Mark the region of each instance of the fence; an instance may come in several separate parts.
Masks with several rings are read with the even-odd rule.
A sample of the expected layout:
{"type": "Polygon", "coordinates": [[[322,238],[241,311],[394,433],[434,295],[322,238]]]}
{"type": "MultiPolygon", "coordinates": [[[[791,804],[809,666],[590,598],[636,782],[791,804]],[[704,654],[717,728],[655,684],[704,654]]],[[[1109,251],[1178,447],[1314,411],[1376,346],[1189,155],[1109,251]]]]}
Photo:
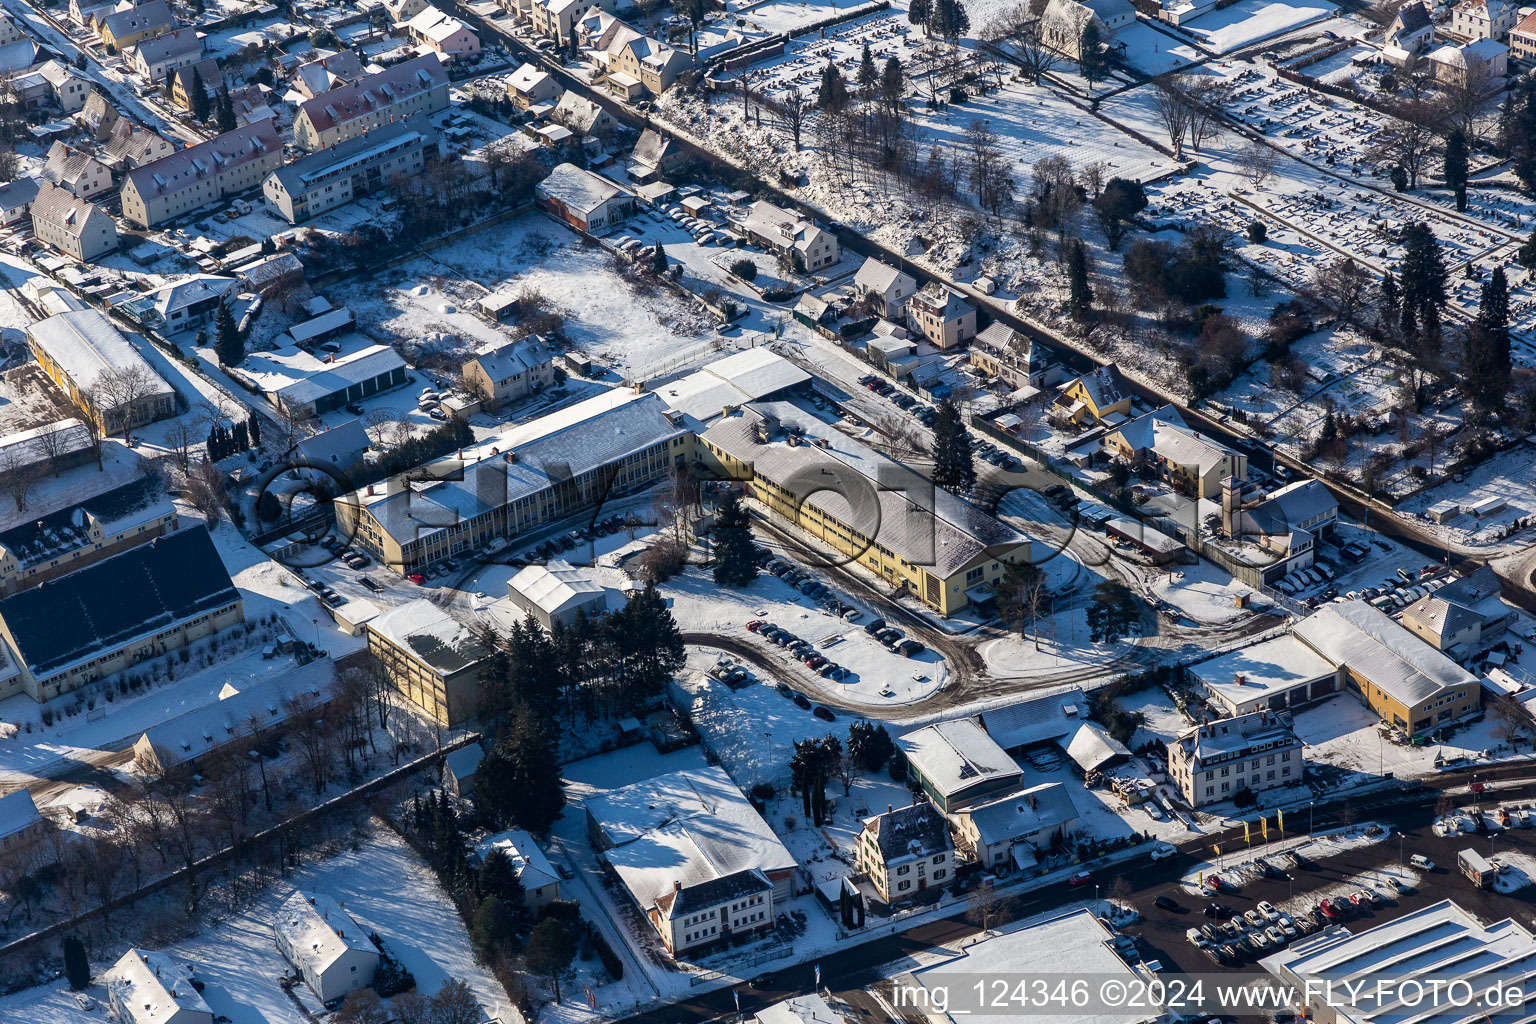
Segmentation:
{"type": "Polygon", "coordinates": [[[794,946],[790,944],[782,944],[763,951],[756,952],[729,962],[729,964],[722,964],[722,968],[729,966],[733,970],[713,969],[689,976],[689,986],[693,987],[723,978],[736,978],[736,968],[749,968],[789,957],[794,954],[794,946]]]}

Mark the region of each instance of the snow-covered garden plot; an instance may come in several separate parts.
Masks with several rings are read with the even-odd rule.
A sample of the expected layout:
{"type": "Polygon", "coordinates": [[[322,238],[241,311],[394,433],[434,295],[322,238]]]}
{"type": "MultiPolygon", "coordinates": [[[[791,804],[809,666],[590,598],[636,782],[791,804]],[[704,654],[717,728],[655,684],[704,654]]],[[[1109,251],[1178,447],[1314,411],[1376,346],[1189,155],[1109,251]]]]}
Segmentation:
{"type": "Polygon", "coordinates": [[[1531,542],[1530,529],[1507,536],[1511,522],[1536,514],[1536,449],[1523,443],[1490,459],[1458,478],[1415,496],[1398,507],[1399,514],[1417,516],[1419,528],[1437,534],[1457,548],[1512,548],[1531,542]],[[1449,499],[1465,510],[1488,499],[1499,499],[1505,503],[1504,508],[1481,517],[1465,512],[1443,524],[1434,523],[1428,516],[1429,508],[1449,499]]]}
{"type": "Polygon", "coordinates": [[[661,287],[638,291],[617,272],[612,254],[541,216],[529,215],[466,238],[388,272],[382,290],[378,278],[348,283],[331,290],[334,303],[348,305],[372,331],[405,340],[447,335],[445,344],[470,345],[475,340],[501,335],[468,311],[479,298],[491,291],[525,291],[543,296],[548,310],[565,316],[564,334],[580,349],[621,374],[662,360],[691,338],[702,337],[715,319],[661,287]]]}
{"type": "Polygon", "coordinates": [[[1206,14],[1181,27],[1201,40],[1203,47],[1220,56],[1332,16],[1339,8],[1325,0],[1291,0],[1287,2],[1272,0],[1240,0],[1229,7],[1206,14]]]}
{"type": "Polygon", "coordinates": [[[1167,692],[1159,688],[1150,687],[1143,690],[1118,697],[1115,702],[1124,712],[1143,715],[1144,720],[1133,736],[1130,746],[1134,749],[1148,742],[1163,744],[1171,741],[1192,725],[1167,692]]]}
{"type": "MultiPolygon", "coordinates": [[[[450,976],[466,980],[487,1018],[514,1024],[522,1019],[497,982],[475,961],[466,931],[450,899],[427,868],[398,837],[380,827],[361,848],[299,869],[266,892],[254,905],[163,951],[191,967],[205,987],[202,994],[215,1014],[240,1024],[312,1024],[316,1018],[303,1011],[278,985],[278,977],[292,970],[273,941],[272,920],[280,902],[297,888],[318,890],[336,898],[367,932],[377,931],[416,979],[418,992],[433,995],[450,976]]],[[[0,1001],[0,1019],[40,1024],[76,1024],[86,1018],[62,983],[24,991],[0,1001]]],[[[109,967],[121,950],[105,950],[92,965],[97,974],[109,967]]],[[[95,985],[89,993],[104,1004],[105,989],[95,985]]],[[[314,997],[306,991],[299,997],[314,1006],[314,997]]]]}

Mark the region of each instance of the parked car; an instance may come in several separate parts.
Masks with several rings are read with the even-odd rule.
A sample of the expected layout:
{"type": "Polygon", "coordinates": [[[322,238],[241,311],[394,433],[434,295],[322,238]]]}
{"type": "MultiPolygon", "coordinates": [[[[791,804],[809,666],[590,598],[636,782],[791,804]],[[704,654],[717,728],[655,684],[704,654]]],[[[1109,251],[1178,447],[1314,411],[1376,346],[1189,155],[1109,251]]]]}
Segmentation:
{"type": "Polygon", "coordinates": [[[812,705],[808,698],[801,694],[795,693],[792,699],[796,706],[804,710],[811,710],[812,705]]]}
{"type": "Polygon", "coordinates": [[[926,650],[925,645],[915,640],[909,639],[905,639],[896,645],[896,650],[904,656],[910,658],[922,653],[926,650]]]}
{"type": "Polygon", "coordinates": [[[1074,874],[1067,879],[1068,886],[1074,888],[1078,888],[1088,884],[1092,881],[1092,876],[1091,872],[1085,870],[1074,874]]]}
{"type": "Polygon", "coordinates": [[[1179,903],[1170,897],[1165,895],[1159,895],[1154,900],[1154,905],[1161,909],[1175,912],[1179,912],[1184,909],[1179,903]]]}
{"type": "Polygon", "coordinates": [[[1168,858],[1174,856],[1177,852],[1176,848],[1170,844],[1166,843],[1157,843],[1151,851],[1151,857],[1154,861],[1168,858]]]}
{"type": "Polygon", "coordinates": [[[829,722],[834,721],[836,717],[835,713],[828,708],[822,705],[816,705],[813,709],[813,714],[820,719],[829,722]]]}

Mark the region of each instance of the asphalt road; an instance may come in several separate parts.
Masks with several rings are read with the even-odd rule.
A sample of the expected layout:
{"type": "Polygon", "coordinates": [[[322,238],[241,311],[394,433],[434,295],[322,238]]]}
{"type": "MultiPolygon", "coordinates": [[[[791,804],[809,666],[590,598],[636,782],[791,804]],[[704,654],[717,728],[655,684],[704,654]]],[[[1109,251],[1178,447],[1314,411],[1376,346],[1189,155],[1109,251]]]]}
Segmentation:
{"type": "MultiPolygon", "coordinates": [[[[1457,851],[1472,846],[1487,855],[1489,837],[1440,838],[1432,833],[1431,820],[1439,790],[1465,788],[1470,775],[1447,775],[1422,788],[1338,802],[1318,810],[1310,825],[1319,832],[1352,821],[1379,823],[1393,835],[1325,858],[1314,856],[1315,870],[1291,872],[1287,879],[1260,879],[1218,898],[1239,913],[1265,900],[1282,906],[1315,891],[1335,888],[1361,875],[1396,869],[1400,846],[1404,857],[1420,852],[1436,862],[1437,871],[1423,877],[1416,891],[1366,912],[1348,925],[1356,932],[1450,897],[1487,922],[1513,916],[1529,927],[1536,927],[1535,886],[1511,897],[1477,889],[1455,870],[1457,851]]],[[[1203,836],[1180,845],[1180,854],[1157,863],[1147,859],[1099,873],[1098,882],[1105,886],[1121,873],[1135,886],[1129,901],[1146,916],[1126,931],[1136,936],[1147,958],[1160,959],[1168,971],[1253,976],[1255,966],[1221,967],[1186,941],[1185,930],[1206,920],[1201,913],[1204,903],[1183,887],[1181,880],[1200,861],[1210,859],[1215,836],[1203,836]],[[1157,909],[1153,901],[1162,894],[1182,905],[1183,913],[1157,909]]],[[[936,946],[950,945],[978,931],[961,914],[818,958],[823,984],[838,1001],[849,1003],[859,1021],[902,1023],[878,997],[889,963],[936,946]]],[[[631,1024],[684,1024],[735,1019],[735,992],[746,1015],[812,988],[815,962],[763,970],[772,983],[761,989],[746,984],[705,993],[672,1005],[626,1018],[631,1024]]],[[[1024,894],[1017,903],[1021,917],[1084,903],[1083,891],[1060,885],[1024,894]]],[[[1536,780],[1502,781],[1480,799],[1499,802],[1536,801],[1536,780]]],[[[1496,833],[1491,851],[1512,849],[1536,855],[1535,829],[1496,833]]],[[[1288,817],[1299,827],[1305,816],[1298,811],[1288,817]]],[[[1227,843],[1228,856],[1235,856],[1233,843],[1227,843]]],[[[1478,772],[1480,779],[1499,773],[1478,772]]]]}

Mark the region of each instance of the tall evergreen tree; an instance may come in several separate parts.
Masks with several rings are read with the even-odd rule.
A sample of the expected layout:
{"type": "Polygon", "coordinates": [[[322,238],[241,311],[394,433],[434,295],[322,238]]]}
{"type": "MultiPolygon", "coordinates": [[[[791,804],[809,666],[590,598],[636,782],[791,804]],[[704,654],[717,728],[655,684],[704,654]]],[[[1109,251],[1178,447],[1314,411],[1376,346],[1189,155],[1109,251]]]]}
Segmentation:
{"type": "Polygon", "coordinates": [[[221,133],[227,133],[235,130],[237,126],[237,119],[232,100],[227,85],[221,85],[216,108],[217,129],[221,133]]]}
{"type": "Polygon", "coordinates": [[[928,23],[930,33],[954,44],[970,27],[968,14],[960,0],[933,0],[928,23]]]}
{"type": "Polygon", "coordinates": [[[934,484],[953,490],[967,490],[974,484],[976,477],[970,435],[961,419],[959,409],[951,399],[946,398],[938,404],[932,429],[934,436],[934,484]]]}
{"type": "Polygon", "coordinates": [[[513,816],[518,826],[538,834],[546,834],[560,814],[565,804],[565,796],[554,752],[546,736],[528,714],[520,715],[507,745],[507,756],[511,763],[517,786],[517,804],[513,816]]]}
{"type": "Polygon", "coordinates": [[[818,107],[823,110],[834,112],[844,109],[848,102],[848,94],[846,84],[836,64],[829,61],[823,71],[818,92],[818,107]]]}
{"type": "Polygon", "coordinates": [[[1502,267],[1494,269],[1483,286],[1476,320],[1466,333],[1465,375],[1464,386],[1476,404],[1482,409],[1493,410],[1503,406],[1509,386],[1510,370],[1509,304],[1507,283],[1502,267]]]}
{"type": "Polygon", "coordinates": [[[1068,264],[1069,292],[1069,309],[1073,318],[1081,322],[1091,318],[1094,295],[1089,279],[1086,250],[1081,239],[1075,241],[1070,252],[1068,264]]]}
{"type": "Polygon", "coordinates": [[[1444,176],[1447,187],[1453,190],[1458,211],[1465,211],[1468,174],[1468,153],[1465,135],[1459,130],[1453,130],[1447,138],[1444,153],[1444,176]]]}
{"type": "Polygon", "coordinates": [[[1110,69],[1109,55],[1096,19],[1089,19],[1080,37],[1078,65],[1080,73],[1091,89],[1094,84],[1108,76],[1110,69]]]}
{"type": "Polygon", "coordinates": [[[193,118],[200,122],[207,120],[211,112],[211,101],[206,86],[199,71],[194,68],[192,75],[190,89],[190,108],[193,118]]]}
{"type": "Polygon", "coordinates": [[[260,420],[258,414],[253,411],[247,419],[249,437],[254,448],[260,446],[260,420]]]}
{"type": "Polygon", "coordinates": [[[756,548],[752,539],[749,516],[738,495],[734,490],[729,490],[719,505],[716,516],[713,577],[717,586],[744,587],[756,578],[759,568],[755,560],[756,548]]]}
{"type": "Polygon", "coordinates": [[[931,12],[931,0],[910,0],[908,12],[908,21],[913,25],[926,30],[931,12]]]}
{"type": "Polygon", "coordinates": [[[893,56],[886,61],[881,73],[880,90],[882,99],[889,111],[895,113],[899,108],[905,89],[905,82],[902,67],[897,58],[893,56]]]}
{"type": "Polygon", "coordinates": [[[1137,621],[1139,616],[1135,596],[1125,584],[1115,579],[1102,580],[1095,587],[1087,615],[1092,641],[1096,643],[1112,643],[1129,634],[1131,625],[1137,621]]]}
{"type": "Polygon", "coordinates": [[[494,897],[499,899],[517,914],[519,908],[524,907],[525,890],[517,871],[510,858],[500,847],[493,849],[484,859],[477,879],[482,897],[494,897]]]}
{"type": "Polygon", "coordinates": [[[473,948],[477,959],[482,963],[491,963],[498,953],[505,951],[516,939],[518,931],[516,920],[505,903],[497,896],[488,896],[482,899],[473,916],[470,932],[473,948]]]}
{"type": "Polygon", "coordinates": [[[1418,222],[1404,228],[1401,238],[1403,253],[1399,268],[1399,284],[1406,327],[1413,323],[1408,314],[1420,312],[1426,303],[1431,304],[1439,311],[1446,303],[1446,270],[1439,243],[1426,223],[1418,222]]]}
{"type": "Polygon", "coordinates": [[[214,349],[221,366],[238,366],[245,357],[244,341],[227,307],[221,302],[215,314],[215,333],[214,349]]]}
{"type": "Polygon", "coordinates": [[[864,98],[872,97],[880,78],[880,74],[875,64],[869,43],[866,41],[863,46],[857,80],[864,98]]]}
{"type": "Polygon", "coordinates": [[[88,959],[83,942],[77,936],[70,934],[63,939],[62,948],[66,977],[71,990],[79,991],[89,987],[91,975],[88,959]]]}
{"type": "Polygon", "coordinates": [[[665,275],[669,269],[669,260],[662,245],[659,241],[656,245],[652,260],[652,271],[658,275],[665,275]]]}

